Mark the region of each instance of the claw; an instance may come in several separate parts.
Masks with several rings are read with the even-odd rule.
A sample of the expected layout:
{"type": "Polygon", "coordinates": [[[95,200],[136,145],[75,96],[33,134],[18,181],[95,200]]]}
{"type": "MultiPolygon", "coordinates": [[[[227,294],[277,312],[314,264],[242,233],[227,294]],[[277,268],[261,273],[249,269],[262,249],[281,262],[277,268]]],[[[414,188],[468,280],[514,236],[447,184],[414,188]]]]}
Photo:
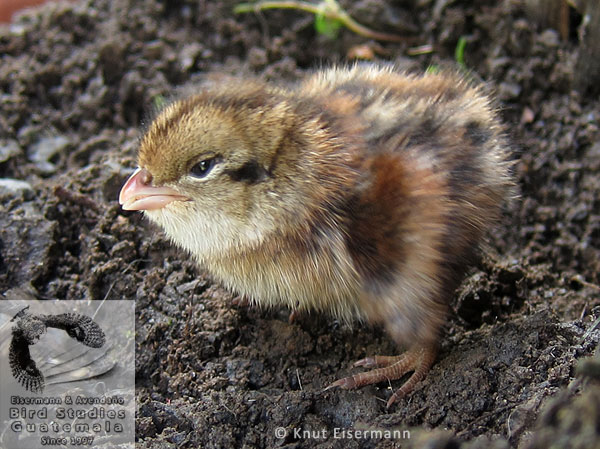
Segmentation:
{"type": "Polygon", "coordinates": [[[340,379],[339,379],[328,386],[326,387],[324,391],[326,391],[333,388],[339,387],[343,389],[350,389],[356,387],[356,381],[354,380],[354,376],[349,376],[351,377],[347,377],[340,379]]]}
{"type": "Polygon", "coordinates": [[[356,361],[353,366],[356,367],[366,367],[368,368],[377,366],[376,361],[375,363],[375,358],[371,357],[369,357],[356,361]]]}
{"type": "Polygon", "coordinates": [[[409,393],[414,390],[415,386],[425,377],[434,361],[436,356],[436,348],[432,346],[422,347],[414,348],[399,356],[377,356],[364,358],[356,362],[353,366],[368,367],[373,367],[378,366],[379,368],[340,379],[334,382],[324,389],[325,391],[336,387],[348,389],[385,381],[390,381],[398,379],[402,377],[409,372],[415,371],[402,386],[392,394],[387,403],[387,409],[395,402],[409,393]]]}
{"type": "Polygon", "coordinates": [[[298,320],[301,315],[300,311],[296,310],[292,310],[289,315],[288,320],[288,324],[293,324],[298,321],[298,320]]]}
{"type": "Polygon", "coordinates": [[[252,304],[248,296],[244,295],[240,295],[233,298],[231,301],[233,305],[241,308],[244,307],[248,307],[252,304]]]}

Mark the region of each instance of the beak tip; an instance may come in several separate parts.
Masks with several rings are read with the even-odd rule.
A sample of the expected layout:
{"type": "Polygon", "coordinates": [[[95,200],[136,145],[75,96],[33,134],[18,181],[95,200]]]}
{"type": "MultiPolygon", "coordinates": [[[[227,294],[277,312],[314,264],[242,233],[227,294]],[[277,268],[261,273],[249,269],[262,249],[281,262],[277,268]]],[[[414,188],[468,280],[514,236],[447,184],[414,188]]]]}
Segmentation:
{"type": "Polygon", "coordinates": [[[142,169],[138,167],[129,177],[122,187],[119,193],[118,199],[119,203],[124,210],[131,210],[127,208],[127,203],[131,201],[131,198],[128,198],[134,193],[132,192],[138,188],[138,175],[141,170],[142,169]]]}
{"type": "Polygon", "coordinates": [[[118,200],[123,210],[133,211],[142,210],[146,211],[160,209],[174,201],[187,201],[190,199],[169,187],[161,186],[156,187],[149,184],[147,178],[148,172],[144,169],[138,168],[129,178],[125,183],[121,189],[118,200]]]}

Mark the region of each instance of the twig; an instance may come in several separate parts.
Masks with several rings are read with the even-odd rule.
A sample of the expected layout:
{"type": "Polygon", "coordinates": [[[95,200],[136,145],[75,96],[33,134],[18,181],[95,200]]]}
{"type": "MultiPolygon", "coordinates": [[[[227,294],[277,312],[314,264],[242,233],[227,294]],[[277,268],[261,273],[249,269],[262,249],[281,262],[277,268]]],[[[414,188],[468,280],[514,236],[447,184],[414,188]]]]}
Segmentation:
{"type": "Polygon", "coordinates": [[[242,3],[237,5],[234,9],[234,13],[238,14],[240,13],[257,12],[269,9],[295,9],[311,13],[317,15],[321,15],[327,19],[337,21],[344,26],[357,34],[370,39],[393,42],[403,42],[408,39],[402,36],[375,31],[368,28],[355,21],[345,10],[343,10],[335,0],[325,0],[318,4],[309,3],[309,2],[290,0],[292,1],[260,1],[256,3],[242,3]]]}
{"type": "Polygon", "coordinates": [[[586,331],[579,341],[579,344],[582,344],[591,334],[594,330],[600,326],[600,317],[594,321],[594,322],[586,331]]]}

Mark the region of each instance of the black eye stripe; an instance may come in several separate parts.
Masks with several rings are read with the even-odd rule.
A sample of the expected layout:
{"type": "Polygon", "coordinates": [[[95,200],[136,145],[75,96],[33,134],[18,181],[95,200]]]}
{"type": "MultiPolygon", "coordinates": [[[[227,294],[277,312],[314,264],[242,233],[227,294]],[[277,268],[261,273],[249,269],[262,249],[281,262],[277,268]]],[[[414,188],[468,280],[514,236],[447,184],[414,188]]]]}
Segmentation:
{"type": "Polygon", "coordinates": [[[268,172],[255,160],[250,160],[237,169],[231,170],[227,170],[226,173],[230,176],[232,180],[239,182],[243,182],[249,184],[253,184],[265,180],[268,176],[268,172]]]}

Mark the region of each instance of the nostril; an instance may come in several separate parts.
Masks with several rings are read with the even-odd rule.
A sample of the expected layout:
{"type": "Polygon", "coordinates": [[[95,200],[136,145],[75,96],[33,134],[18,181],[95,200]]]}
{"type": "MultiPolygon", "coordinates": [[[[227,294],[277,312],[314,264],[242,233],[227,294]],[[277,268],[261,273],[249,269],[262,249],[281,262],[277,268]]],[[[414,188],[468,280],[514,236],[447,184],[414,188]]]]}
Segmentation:
{"type": "Polygon", "coordinates": [[[141,179],[141,182],[145,185],[150,185],[152,181],[152,175],[148,170],[144,169],[143,168],[140,174],[141,179]]]}

